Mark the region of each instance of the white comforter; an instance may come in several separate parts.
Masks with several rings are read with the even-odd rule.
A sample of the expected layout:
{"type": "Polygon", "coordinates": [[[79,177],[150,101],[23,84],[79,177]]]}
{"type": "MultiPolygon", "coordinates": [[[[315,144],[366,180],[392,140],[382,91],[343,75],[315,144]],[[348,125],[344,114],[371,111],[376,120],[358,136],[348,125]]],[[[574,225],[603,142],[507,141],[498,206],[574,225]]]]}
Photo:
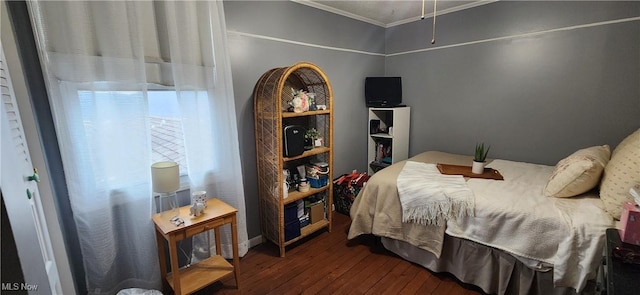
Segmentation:
{"type": "MultiPolygon", "coordinates": [[[[500,171],[505,181],[477,179],[468,179],[467,183],[475,195],[475,216],[458,218],[456,222],[450,221],[446,226],[447,234],[471,240],[524,257],[553,265],[555,286],[571,287],[579,291],[584,287],[586,281],[594,277],[602,253],[605,229],[614,226],[613,219],[604,211],[602,203],[596,194],[590,193],[567,199],[552,198],[543,196],[543,190],[554,167],[525,163],[499,160],[495,160],[488,165],[500,171]]],[[[361,234],[372,234],[404,241],[429,251],[439,258],[445,231],[445,226],[428,226],[402,222],[402,210],[396,189],[396,180],[405,165],[403,161],[377,172],[360,192],[351,209],[352,222],[348,238],[352,239],[361,234]]],[[[465,165],[471,162],[471,157],[431,151],[416,155],[411,161],[465,165]]]]}
{"type": "Polygon", "coordinates": [[[452,236],[468,239],[524,257],[549,263],[554,265],[554,282],[556,286],[569,286],[581,291],[588,279],[593,278],[601,257],[604,243],[603,234],[606,228],[614,226],[611,217],[603,210],[601,201],[595,193],[587,194],[572,198],[552,198],[543,196],[543,190],[554,167],[501,160],[495,160],[488,166],[501,172],[506,180],[500,181],[472,178],[466,182],[475,194],[476,209],[474,217],[460,217],[447,223],[446,233],[452,236]]]}

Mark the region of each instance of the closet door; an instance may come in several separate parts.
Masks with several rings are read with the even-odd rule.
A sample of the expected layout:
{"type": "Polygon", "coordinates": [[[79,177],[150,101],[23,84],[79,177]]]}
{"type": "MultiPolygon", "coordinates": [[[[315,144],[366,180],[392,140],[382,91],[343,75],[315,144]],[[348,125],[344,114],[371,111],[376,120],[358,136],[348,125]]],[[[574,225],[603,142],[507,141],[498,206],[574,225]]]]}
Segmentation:
{"type": "Polygon", "coordinates": [[[0,46],[0,132],[1,136],[0,149],[0,187],[15,240],[25,280],[25,283],[13,282],[3,282],[2,291],[15,290],[22,290],[27,291],[31,294],[62,294],[61,285],[49,234],[37,184],[39,180],[31,161],[24,132],[3,49],[0,46]]]}

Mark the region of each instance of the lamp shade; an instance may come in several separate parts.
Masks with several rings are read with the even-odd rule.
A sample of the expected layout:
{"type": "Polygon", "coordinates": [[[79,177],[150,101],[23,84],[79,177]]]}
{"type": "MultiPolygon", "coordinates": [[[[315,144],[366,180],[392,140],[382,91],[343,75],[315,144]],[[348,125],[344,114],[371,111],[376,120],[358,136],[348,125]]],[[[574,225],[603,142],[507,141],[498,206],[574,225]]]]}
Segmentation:
{"type": "Polygon", "coordinates": [[[152,179],[153,191],[160,193],[168,193],[178,191],[180,183],[179,178],[179,165],[175,162],[158,162],[151,165],[152,179]]]}

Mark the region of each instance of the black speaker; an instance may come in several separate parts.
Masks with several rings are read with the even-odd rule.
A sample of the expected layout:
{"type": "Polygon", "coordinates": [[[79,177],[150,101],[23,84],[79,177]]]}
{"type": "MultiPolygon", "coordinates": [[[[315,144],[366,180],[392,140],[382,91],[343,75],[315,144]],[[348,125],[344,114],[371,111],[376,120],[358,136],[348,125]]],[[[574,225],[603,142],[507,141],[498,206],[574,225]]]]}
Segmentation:
{"type": "Polygon", "coordinates": [[[304,152],[304,134],[305,132],[303,127],[296,125],[285,126],[283,132],[284,136],[284,157],[292,157],[300,155],[304,152]]]}

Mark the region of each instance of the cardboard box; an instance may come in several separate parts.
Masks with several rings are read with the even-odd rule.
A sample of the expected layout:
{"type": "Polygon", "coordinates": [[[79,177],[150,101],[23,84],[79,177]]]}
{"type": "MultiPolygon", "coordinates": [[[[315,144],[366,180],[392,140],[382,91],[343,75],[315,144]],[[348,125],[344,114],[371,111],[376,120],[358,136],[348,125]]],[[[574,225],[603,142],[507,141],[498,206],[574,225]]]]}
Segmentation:
{"type": "Polygon", "coordinates": [[[324,209],[324,205],[321,201],[320,203],[317,203],[310,206],[310,223],[313,224],[317,222],[325,219],[324,209]]]}
{"type": "Polygon", "coordinates": [[[637,245],[640,245],[640,208],[634,204],[628,202],[623,205],[623,210],[620,221],[621,223],[621,240],[626,243],[637,245]]]}

